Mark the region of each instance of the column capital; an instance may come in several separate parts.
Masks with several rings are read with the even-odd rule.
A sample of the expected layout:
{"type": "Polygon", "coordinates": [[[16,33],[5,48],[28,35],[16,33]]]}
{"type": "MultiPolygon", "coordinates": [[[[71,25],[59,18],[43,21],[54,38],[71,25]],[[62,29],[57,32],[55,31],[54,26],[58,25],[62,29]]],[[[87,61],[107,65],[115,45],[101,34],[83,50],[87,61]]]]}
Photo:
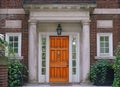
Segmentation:
{"type": "Polygon", "coordinates": [[[28,20],[29,24],[31,24],[36,25],[38,21],[36,20],[28,20]]]}
{"type": "Polygon", "coordinates": [[[90,25],[88,24],[92,21],[90,20],[83,20],[81,21],[83,25],[90,25]]]}

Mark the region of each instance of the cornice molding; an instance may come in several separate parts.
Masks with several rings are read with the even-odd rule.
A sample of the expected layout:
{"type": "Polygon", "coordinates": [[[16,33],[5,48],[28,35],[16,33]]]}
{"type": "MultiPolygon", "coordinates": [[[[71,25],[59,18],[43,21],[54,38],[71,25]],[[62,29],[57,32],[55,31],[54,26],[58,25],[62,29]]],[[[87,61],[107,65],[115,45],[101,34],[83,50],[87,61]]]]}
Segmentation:
{"type": "Polygon", "coordinates": [[[25,13],[24,9],[0,9],[0,14],[25,14],[25,13]]]}
{"type": "Polygon", "coordinates": [[[120,14],[120,9],[119,8],[109,9],[111,8],[106,9],[108,8],[95,8],[93,14],[120,14]]]}
{"type": "Polygon", "coordinates": [[[50,4],[38,5],[33,5],[35,4],[31,5],[24,5],[24,9],[27,10],[45,10],[43,11],[48,10],[58,10],[56,11],[63,10],[80,10],[84,9],[85,10],[89,10],[90,7],[94,7],[97,5],[92,4],[94,5],[88,4],[82,4],[84,5],[74,4],[75,5],[71,4],[63,4],[55,5],[57,4],[52,4],[48,5],[50,4]]]}

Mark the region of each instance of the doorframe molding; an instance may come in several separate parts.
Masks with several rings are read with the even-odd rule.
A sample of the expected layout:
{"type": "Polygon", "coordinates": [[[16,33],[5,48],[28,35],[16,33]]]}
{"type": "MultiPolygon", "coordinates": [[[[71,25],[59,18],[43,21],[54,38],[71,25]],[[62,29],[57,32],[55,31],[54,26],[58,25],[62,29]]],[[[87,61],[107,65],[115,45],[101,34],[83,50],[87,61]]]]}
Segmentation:
{"type": "MultiPolygon", "coordinates": [[[[41,83],[49,83],[49,37],[52,36],[58,36],[56,32],[39,32],[39,36],[38,39],[39,37],[38,50],[38,82],[41,83]],[[41,75],[41,67],[42,69],[41,64],[41,60],[42,62],[41,56],[41,52],[42,54],[41,49],[41,36],[44,35],[46,36],[46,55],[47,53],[46,58],[46,75],[41,75]]],[[[77,45],[79,49],[80,47],[80,37],[78,32],[62,32],[61,36],[68,36],[69,38],[69,83],[80,82],[80,76],[81,78],[80,74],[81,76],[80,70],[81,66],[80,68],[80,51],[81,50],[77,49],[78,53],[77,51],[77,55],[76,59],[77,57],[77,62],[78,62],[76,67],[77,67],[78,72],[77,72],[76,76],[73,76],[72,74],[72,67],[71,69],[72,65],[72,60],[71,62],[72,58],[72,44],[71,46],[72,42],[72,39],[73,35],[77,37],[77,45]],[[77,80],[73,81],[74,79],[73,77],[77,78],[76,79],[77,80]]]]}

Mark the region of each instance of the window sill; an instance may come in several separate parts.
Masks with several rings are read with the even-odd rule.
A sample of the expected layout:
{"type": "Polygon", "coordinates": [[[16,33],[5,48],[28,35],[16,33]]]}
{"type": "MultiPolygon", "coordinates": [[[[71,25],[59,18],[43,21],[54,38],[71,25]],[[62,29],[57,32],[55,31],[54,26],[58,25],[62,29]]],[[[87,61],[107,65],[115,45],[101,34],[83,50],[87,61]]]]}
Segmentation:
{"type": "Polygon", "coordinates": [[[95,56],[95,59],[115,59],[115,56],[95,56]]]}
{"type": "MultiPolygon", "coordinates": [[[[21,60],[23,59],[23,56],[16,56],[16,59],[21,60]]],[[[10,59],[14,59],[14,57],[10,57],[10,59]]]]}

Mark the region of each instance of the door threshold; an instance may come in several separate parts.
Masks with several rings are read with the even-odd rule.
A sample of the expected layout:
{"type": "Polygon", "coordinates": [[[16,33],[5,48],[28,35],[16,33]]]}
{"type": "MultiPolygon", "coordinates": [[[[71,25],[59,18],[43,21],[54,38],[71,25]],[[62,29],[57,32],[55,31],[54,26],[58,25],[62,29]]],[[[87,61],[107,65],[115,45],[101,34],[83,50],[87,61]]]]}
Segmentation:
{"type": "Polygon", "coordinates": [[[67,82],[54,82],[50,83],[50,86],[72,86],[74,84],[67,82]]]}

